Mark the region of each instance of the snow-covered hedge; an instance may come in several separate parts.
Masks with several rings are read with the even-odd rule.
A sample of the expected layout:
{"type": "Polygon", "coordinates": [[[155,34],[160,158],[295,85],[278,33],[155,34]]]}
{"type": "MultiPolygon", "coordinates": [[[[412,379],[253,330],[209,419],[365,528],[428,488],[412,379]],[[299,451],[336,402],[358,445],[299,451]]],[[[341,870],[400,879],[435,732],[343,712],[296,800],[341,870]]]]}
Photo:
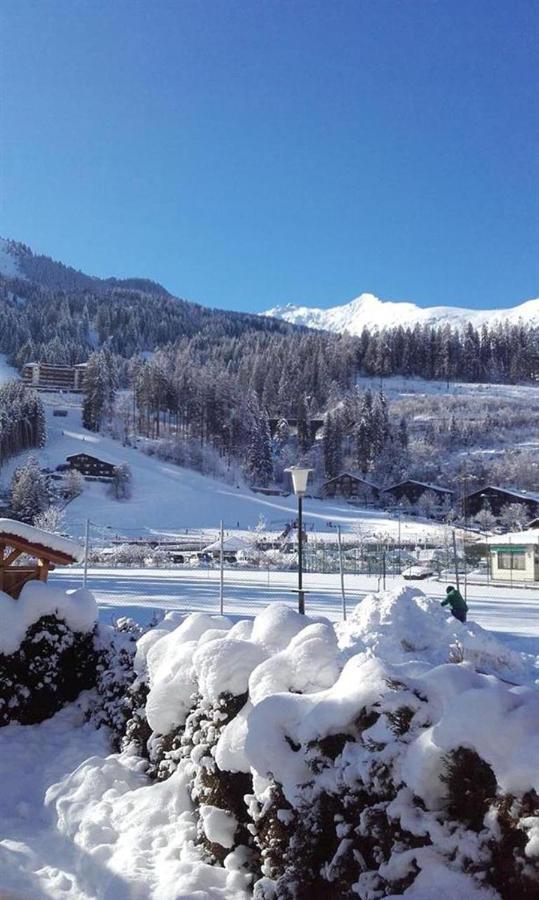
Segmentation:
{"type": "Polygon", "coordinates": [[[364,598],[346,624],[337,627],[320,618],[301,616],[286,606],[274,603],[252,621],[232,622],[224,617],[195,614],[183,618],[174,612],[139,639],[135,661],[137,676],[130,693],[132,711],[121,756],[91,760],[48,793],[47,803],[56,805],[59,828],[111,870],[125,873],[131,858],[152,856],[151,897],[192,896],[197,890],[237,899],[251,895],[266,900],[360,897],[364,900],[408,894],[418,900],[463,897],[479,900],[539,896],[539,697],[535,687],[515,686],[502,678],[525,682],[532,674],[525,660],[475,624],[460,624],[418,589],[407,587],[364,598]]]}
{"type": "Polygon", "coordinates": [[[18,601],[0,591],[0,726],[15,721],[25,724],[33,724],[51,716],[67,702],[74,700],[80,692],[95,685],[99,652],[95,642],[95,628],[97,617],[97,607],[92,594],[85,590],[67,592],[40,582],[29,582],[23,588],[18,601]]]}

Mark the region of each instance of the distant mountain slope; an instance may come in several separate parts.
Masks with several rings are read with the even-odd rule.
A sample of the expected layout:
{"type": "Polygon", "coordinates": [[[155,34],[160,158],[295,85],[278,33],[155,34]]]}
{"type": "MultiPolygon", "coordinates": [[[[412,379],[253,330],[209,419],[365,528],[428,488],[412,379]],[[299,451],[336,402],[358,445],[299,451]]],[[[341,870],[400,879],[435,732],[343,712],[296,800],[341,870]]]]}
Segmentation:
{"type": "Polygon", "coordinates": [[[26,362],[38,359],[59,364],[69,364],[85,360],[95,348],[105,344],[113,351],[127,358],[144,351],[150,351],[186,339],[197,338],[209,343],[247,334],[285,335],[302,330],[281,320],[265,318],[258,315],[210,308],[175,297],[159,284],[143,278],[101,279],[85,274],[42,255],[35,255],[26,245],[0,238],[0,353],[6,353],[10,363],[19,367],[26,362]]]}
{"type": "Polygon", "coordinates": [[[346,304],[327,309],[312,308],[290,304],[268,310],[264,315],[276,318],[298,325],[341,333],[346,331],[352,335],[360,335],[364,327],[370,330],[391,328],[399,325],[412,327],[417,324],[440,325],[450,324],[456,327],[461,327],[470,321],[475,327],[480,327],[483,323],[492,324],[497,321],[508,322],[516,325],[521,319],[524,324],[539,326],[539,299],[533,299],[512,308],[495,310],[477,310],[446,306],[423,308],[409,302],[384,301],[371,294],[366,293],[346,304]]]}
{"type": "Polygon", "coordinates": [[[166,296],[171,296],[163,286],[148,279],[138,278],[117,279],[113,278],[102,279],[86,274],[43,255],[34,254],[30,248],[22,243],[0,238],[0,275],[23,278],[38,283],[43,287],[54,290],[87,290],[98,292],[111,288],[118,287],[166,296]]]}

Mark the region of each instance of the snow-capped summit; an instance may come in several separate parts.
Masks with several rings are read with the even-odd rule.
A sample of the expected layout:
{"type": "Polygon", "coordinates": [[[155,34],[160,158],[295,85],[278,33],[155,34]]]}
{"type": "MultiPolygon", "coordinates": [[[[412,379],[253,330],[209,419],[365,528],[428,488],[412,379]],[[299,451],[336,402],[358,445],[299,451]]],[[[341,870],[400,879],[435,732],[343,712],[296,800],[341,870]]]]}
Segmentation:
{"type": "Polygon", "coordinates": [[[512,308],[495,310],[476,310],[458,307],[443,306],[422,308],[411,302],[395,301],[385,301],[369,293],[363,293],[349,303],[327,309],[314,308],[289,304],[268,310],[264,315],[281,319],[294,324],[340,333],[347,332],[353,335],[360,335],[364,327],[370,330],[390,328],[399,325],[412,327],[418,324],[441,325],[450,324],[456,327],[462,327],[469,321],[477,327],[485,323],[491,324],[497,321],[505,321],[515,324],[520,320],[526,324],[533,324],[539,326],[539,298],[530,300],[512,308]]]}

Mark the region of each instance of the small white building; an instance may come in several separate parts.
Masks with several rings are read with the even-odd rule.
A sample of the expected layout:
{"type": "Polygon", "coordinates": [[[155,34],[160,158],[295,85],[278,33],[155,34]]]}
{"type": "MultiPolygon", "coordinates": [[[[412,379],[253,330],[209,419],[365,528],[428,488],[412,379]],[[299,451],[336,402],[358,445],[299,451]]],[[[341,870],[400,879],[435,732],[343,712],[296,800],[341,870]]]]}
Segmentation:
{"type": "Polygon", "coordinates": [[[539,582],[539,530],[535,529],[492,536],[487,539],[489,550],[492,579],[514,582],[539,582]]]}

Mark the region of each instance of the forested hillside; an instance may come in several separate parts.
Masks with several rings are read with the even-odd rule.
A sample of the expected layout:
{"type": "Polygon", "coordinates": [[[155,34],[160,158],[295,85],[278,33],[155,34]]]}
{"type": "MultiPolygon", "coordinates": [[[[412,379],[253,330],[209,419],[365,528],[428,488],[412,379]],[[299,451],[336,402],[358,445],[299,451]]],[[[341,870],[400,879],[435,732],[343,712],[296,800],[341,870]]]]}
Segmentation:
{"type": "Polygon", "coordinates": [[[525,428],[536,428],[537,414],[534,403],[526,409],[527,426],[521,408],[474,406],[473,413],[454,404],[422,410],[404,403],[389,405],[382,391],[384,380],[396,375],[445,382],[535,383],[539,375],[539,329],[521,322],[467,327],[421,325],[363,332],[359,337],[306,329],[273,318],[210,309],[172,297],[162,286],[143,279],[96,279],[34,254],[22,245],[3,244],[12,269],[0,277],[0,350],[16,367],[35,360],[61,364],[89,361],[82,422],[91,430],[108,429],[125,443],[144,437],[146,450],[219,478],[240,468],[250,482],[259,486],[283,482],[284,468],[299,457],[309,461],[320,481],[347,465],[384,483],[405,476],[431,481],[458,479],[465,466],[484,480],[495,462],[468,453],[494,437],[496,446],[508,449],[511,430],[525,444],[525,428]],[[363,376],[376,377],[375,391],[364,393],[356,386],[363,376]],[[324,422],[323,432],[313,422],[324,422]]]}

